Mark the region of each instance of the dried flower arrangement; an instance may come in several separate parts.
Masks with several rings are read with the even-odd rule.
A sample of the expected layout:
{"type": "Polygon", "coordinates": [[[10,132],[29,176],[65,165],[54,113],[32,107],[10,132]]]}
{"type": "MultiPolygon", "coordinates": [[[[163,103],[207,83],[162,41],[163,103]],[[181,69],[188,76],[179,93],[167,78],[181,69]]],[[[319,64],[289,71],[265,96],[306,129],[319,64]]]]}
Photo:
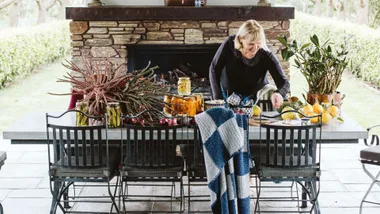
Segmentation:
{"type": "MultiPolygon", "coordinates": [[[[154,81],[154,70],[158,68],[157,66],[150,68],[150,64],[142,69],[127,73],[122,70],[115,71],[111,62],[108,58],[92,57],[83,57],[85,70],[81,70],[77,65],[70,61],[63,65],[74,73],[67,72],[64,77],[57,80],[57,82],[71,83],[73,89],[71,93],[61,94],[49,93],[55,95],[70,95],[83,94],[84,98],[83,102],[88,102],[88,114],[93,115],[100,115],[106,112],[106,107],[109,102],[119,102],[123,113],[127,115],[135,115],[142,111],[149,109],[160,109],[164,104],[163,100],[157,98],[168,93],[168,88],[157,85],[154,81]]],[[[155,115],[148,115],[152,118],[155,115]]]]}

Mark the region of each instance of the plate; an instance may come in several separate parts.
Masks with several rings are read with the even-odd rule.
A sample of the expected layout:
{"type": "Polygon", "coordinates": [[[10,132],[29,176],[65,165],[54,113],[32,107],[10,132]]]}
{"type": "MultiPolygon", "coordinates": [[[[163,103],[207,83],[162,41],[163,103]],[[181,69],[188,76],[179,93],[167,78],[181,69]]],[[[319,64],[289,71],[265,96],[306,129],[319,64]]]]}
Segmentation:
{"type": "Polygon", "coordinates": [[[260,126],[262,124],[269,124],[277,121],[275,120],[256,120],[252,118],[250,118],[249,121],[249,125],[252,126],[260,126]]]}

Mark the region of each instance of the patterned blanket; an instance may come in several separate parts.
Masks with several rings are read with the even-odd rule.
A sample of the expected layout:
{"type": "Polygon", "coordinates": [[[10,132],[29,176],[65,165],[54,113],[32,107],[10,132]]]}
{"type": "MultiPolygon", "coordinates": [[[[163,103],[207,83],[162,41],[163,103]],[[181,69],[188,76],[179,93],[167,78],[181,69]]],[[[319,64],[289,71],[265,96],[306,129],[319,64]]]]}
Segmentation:
{"type": "Polygon", "coordinates": [[[251,163],[251,158],[248,143],[248,119],[246,115],[235,115],[232,110],[221,108],[213,108],[195,116],[196,121],[199,127],[203,144],[204,156],[207,174],[208,184],[211,196],[211,206],[213,213],[230,214],[238,213],[243,214],[250,214],[250,190],[249,175],[251,163]]]}

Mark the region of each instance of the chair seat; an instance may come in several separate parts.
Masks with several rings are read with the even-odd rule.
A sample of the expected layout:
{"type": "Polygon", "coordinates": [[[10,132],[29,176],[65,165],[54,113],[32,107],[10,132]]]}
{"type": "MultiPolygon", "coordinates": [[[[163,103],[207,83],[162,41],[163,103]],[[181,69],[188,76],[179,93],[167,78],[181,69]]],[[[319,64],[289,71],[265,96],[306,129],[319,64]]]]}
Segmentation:
{"type": "Polygon", "coordinates": [[[188,166],[188,168],[186,169],[189,179],[194,179],[196,178],[201,179],[205,179],[207,178],[206,167],[205,165],[199,165],[195,166],[188,166]]]}
{"type": "MultiPolygon", "coordinates": [[[[102,158],[102,163],[95,162],[96,166],[90,167],[91,160],[87,156],[86,158],[87,166],[84,165],[84,157],[82,156],[78,158],[79,165],[71,167],[64,167],[57,164],[52,165],[51,170],[52,175],[58,177],[113,177],[118,168],[120,164],[120,149],[110,147],[110,161],[108,169],[107,164],[106,155],[104,154],[102,158]]],[[[68,161],[70,158],[72,164],[76,162],[76,157],[74,156],[69,157],[65,155],[64,160],[64,165],[68,165],[68,161]]],[[[94,158],[98,161],[98,156],[94,158]]],[[[57,162],[60,163],[61,159],[57,162]]]]}
{"type": "Polygon", "coordinates": [[[265,167],[261,167],[260,171],[259,172],[262,180],[267,180],[264,178],[281,178],[281,180],[293,180],[291,181],[298,180],[309,180],[309,178],[316,178],[320,176],[319,168],[315,167],[301,168],[281,168],[265,167]],[[294,178],[299,178],[297,179],[294,178]]]}
{"type": "Polygon", "coordinates": [[[363,149],[360,152],[360,157],[362,160],[366,160],[368,163],[368,161],[373,162],[380,162],[380,145],[372,147],[363,149]]]}
{"type": "Polygon", "coordinates": [[[167,177],[181,177],[184,169],[183,157],[175,157],[175,165],[168,165],[160,164],[162,165],[154,164],[147,166],[143,166],[142,163],[133,164],[129,164],[125,162],[124,162],[122,170],[123,171],[122,176],[133,177],[137,178],[138,177],[142,177],[146,178],[148,177],[152,178],[163,177],[169,178],[167,177]]]}
{"type": "MultiPolygon", "coordinates": [[[[278,167],[290,167],[290,156],[285,156],[285,161],[284,166],[282,166],[282,156],[277,156],[277,164],[276,164],[278,167]]],[[[272,166],[274,163],[274,156],[272,153],[271,156],[269,158],[269,164],[266,161],[266,156],[262,156],[260,160],[261,162],[260,166],[261,165],[267,165],[271,164],[272,166]]],[[[300,159],[300,167],[307,167],[306,164],[306,156],[301,156],[300,159]]],[[[297,156],[293,156],[292,159],[293,159],[293,163],[292,167],[297,167],[298,163],[297,162],[298,158],[297,156]]],[[[312,161],[312,157],[309,156],[307,157],[308,161],[308,165],[311,165],[312,161]]]]}
{"type": "MultiPolygon", "coordinates": [[[[285,156],[285,166],[280,166],[282,165],[282,161],[281,156],[277,156],[277,165],[279,166],[269,166],[265,164],[266,160],[265,156],[261,158],[261,164],[256,164],[255,162],[255,165],[260,166],[257,170],[259,171],[255,173],[261,173],[259,174],[263,177],[276,177],[293,178],[302,177],[307,178],[312,177],[316,177],[316,173],[319,167],[315,166],[306,166],[306,158],[305,156],[301,156],[300,166],[298,168],[297,163],[297,157],[293,157],[293,165],[291,168],[290,163],[289,156],[285,156]]],[[[270,163],[273,164],[274,159],[273,154],[270,158],[270,163]]],[[[308,160],[309,158],[308,163],[312,163],[312,159],[309,155],[308,160]]]]}

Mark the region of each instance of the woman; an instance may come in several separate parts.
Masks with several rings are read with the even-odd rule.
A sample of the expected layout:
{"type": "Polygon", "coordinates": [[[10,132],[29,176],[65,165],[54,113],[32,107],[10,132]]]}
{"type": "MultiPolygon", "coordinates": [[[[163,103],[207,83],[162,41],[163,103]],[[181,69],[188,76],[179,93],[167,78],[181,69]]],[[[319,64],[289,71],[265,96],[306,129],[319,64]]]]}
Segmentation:
{"type": "Polygon", "coordinates": [[[280,107],[283,103],[283,99],[289,91],[290,85],[280,65],[278,60],[275,56],[268,48],[266,44],[266,40],[263,28],[255,20],[248,20],[242,24],[238,31],[237,35],[229,36],[221,45],[217,51],[210,66],[209,74],[213,99],[224,99],[234,92],[244,97],[248,96],[252,96],[254,100],[258,99],[256,96],[257,92],[269,83],[267,77],[268,70],[272,77],[277,87],[276,92],[272,94],[271,99],[274,108],[280,107]]]}

